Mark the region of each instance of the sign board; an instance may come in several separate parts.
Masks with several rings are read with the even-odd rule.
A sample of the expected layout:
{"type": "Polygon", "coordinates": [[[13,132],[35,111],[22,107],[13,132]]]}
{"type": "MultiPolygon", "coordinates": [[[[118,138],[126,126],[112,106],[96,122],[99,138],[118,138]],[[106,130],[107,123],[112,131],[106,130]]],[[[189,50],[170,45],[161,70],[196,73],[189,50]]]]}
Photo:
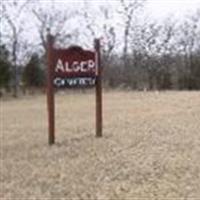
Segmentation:
{"type": "Polygon", "coordinates": [[[55,112],[54,89],[55,87],[60,88],[69,87],[67,88],[82,87],[90,87],[95,86],[96,102],[96,137],[102,137],[102,81],[101,74],[102,70],[101,67],[100,42],[98,38],[95,41],[94,51],[83,50],[80,46],[72,46],[66,49],[56,49],[53,47],[54,41],[54,37],[48,33],[47,38],[47,61],[48,65],[47,72],[47,90],[48,124],[48,133],[49,145],[55,144],[55,112]]]}
{"type": "Polygon", "coordinates": [[[84,50],[81,47],[77,46],[72,46],[67,49],[58,49],[54,50],[54,86],[59,87],[57,88],[70,87],[90,87],[95,85],[95,78],[97,74],[97,68],[96,63],[95,52],[84,50]]]}

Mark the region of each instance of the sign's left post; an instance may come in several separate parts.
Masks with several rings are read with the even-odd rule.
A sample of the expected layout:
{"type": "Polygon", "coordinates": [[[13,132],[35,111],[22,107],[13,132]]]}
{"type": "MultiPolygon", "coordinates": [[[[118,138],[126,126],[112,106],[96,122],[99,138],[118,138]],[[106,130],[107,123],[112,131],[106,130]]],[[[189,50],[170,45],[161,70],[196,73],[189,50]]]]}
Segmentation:
{"type": "Polygon", "coordinates": [[[54,84],[53,86],[54,73],[53,54],[54,37],[52,35],[48,34],[47,37],[47,99],[48,117],[48,139],[49,145],[53,145],[55,142],[55,110],[54,93],[54,84]]]}

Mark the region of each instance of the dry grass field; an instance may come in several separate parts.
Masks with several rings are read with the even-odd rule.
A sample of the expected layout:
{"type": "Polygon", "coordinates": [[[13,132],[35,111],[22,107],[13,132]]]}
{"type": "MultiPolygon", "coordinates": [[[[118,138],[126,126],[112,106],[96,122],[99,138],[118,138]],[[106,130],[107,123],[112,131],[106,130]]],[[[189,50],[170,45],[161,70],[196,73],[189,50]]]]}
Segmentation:
{"type": "Polygon", "coordinates": [[[0,172],[0,199],[7,199],[83,199],[106,199],[130,199],[184,199],[200,199],[200,92],[127,92],[115,91],[104,93],[104,138],[95,138],[95,111],[94,93],[56,94],[56,145],[49,147],[47,141],[47,120],[46,99],[45,95],[35,96],[27,96],[16,100],[12,99],[1,101],[1,131],[0,136],[1,146],[0,157],[1,161],[0,172]]]}

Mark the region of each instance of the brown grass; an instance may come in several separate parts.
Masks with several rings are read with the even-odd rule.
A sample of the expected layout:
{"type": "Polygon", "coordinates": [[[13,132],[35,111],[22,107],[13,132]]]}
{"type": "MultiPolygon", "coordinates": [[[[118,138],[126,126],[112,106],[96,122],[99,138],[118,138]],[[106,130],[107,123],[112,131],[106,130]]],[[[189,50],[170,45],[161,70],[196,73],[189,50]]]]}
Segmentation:
{"type": "Polygon", "coordinates": [[[42,199],[46,198],[53,199],[138,199],[200,199],[200,92],[163,92],[159,93],[149,92],[104,92],[104,137],[100,139],[95,138],[94,93],[78,94],[56,94],[56,145],[49,147],[47,143],[47,123],[46,96],[31,96],[16,100],[1,101],[1,132],[0,136],[1,146],[0,156],[1,160],[0,185],[1,183],[0,198],[5,199],[17,198],[22,199],[42,199]]]}

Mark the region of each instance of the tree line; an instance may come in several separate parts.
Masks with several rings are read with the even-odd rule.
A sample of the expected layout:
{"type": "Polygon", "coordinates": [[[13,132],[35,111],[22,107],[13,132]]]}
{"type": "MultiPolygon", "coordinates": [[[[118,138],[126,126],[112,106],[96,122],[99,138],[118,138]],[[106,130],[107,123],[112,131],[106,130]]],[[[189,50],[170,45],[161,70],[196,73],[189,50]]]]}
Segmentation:
{"type": "Polygon", "coordinates": [[[157,20],[145,15],[145,9],[146,1],[136,0],[131,1],[125,0],[118,0],[118,4],[116,7],[110,4],[100,4],[95,7],[86,1],[79,8],[69,5],[66,9],[62,9],[53,1],[45,5],[29,0],[21,2],[13,0],[2,2],[0,16],[1,29],[0,62],[0,88],[8,91],[12,90],[14,96],[18,96],[18,91],[20,87],[29,89],[45,87],[46,67],[46,63],[45,59],[47,46],[46,41],[47,30],[56,37],[56,47],[67,47],[72,44],[81,44],[86,48],[90,48],[94,38],[101,37],[102,41],[103,81],[105,87],[112,87],[130,88],[136,90],[167,90],[171,89],[184,90],[200,90],[200,9],[179,20],[169,17],[164,20],[157,20]],[[25,18],[33,19],[31,22],[25,18]]]}

